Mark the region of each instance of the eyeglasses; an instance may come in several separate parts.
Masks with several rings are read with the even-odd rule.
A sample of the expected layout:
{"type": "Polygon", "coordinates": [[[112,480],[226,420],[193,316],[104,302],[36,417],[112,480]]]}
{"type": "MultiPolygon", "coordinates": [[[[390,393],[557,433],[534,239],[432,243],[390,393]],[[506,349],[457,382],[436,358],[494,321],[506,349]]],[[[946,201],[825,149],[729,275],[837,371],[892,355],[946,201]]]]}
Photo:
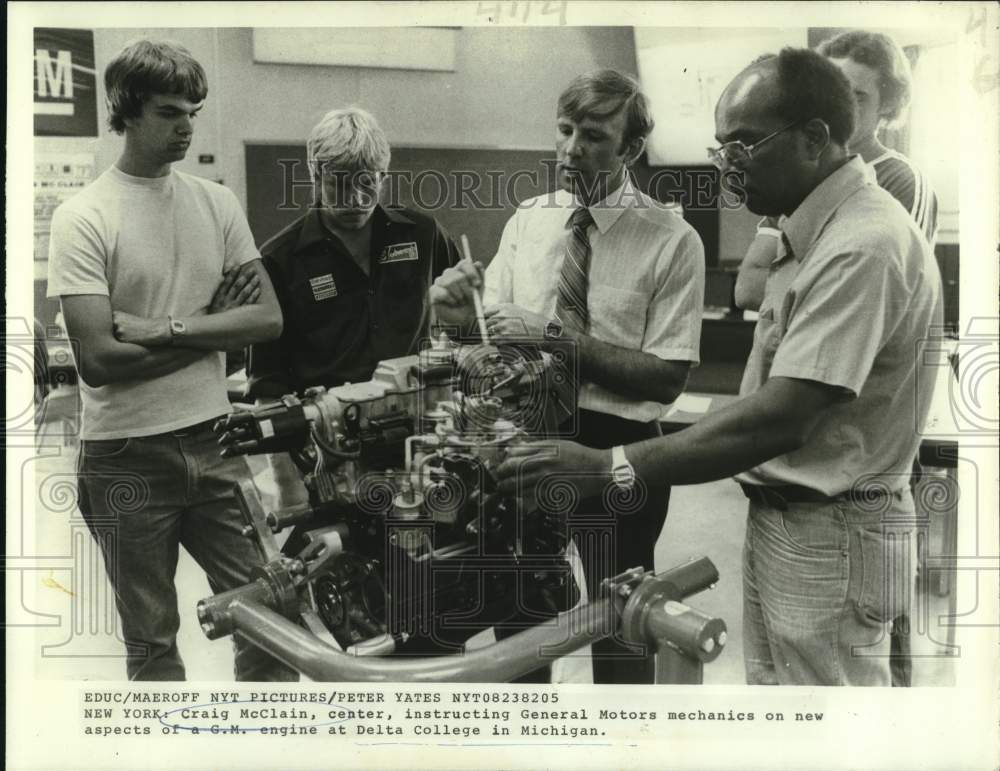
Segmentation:
{"type": "Polygon", "coordinates": [[[739,140],[728,142],[717,148],[706,148],[709,159],[719,170],[724,170],[727,165],[734,166],[743,166],[751,160],[753,152],[769,141],[791,128],[799,124],[798,120],[790,123],[748,146],[739,140]]]}

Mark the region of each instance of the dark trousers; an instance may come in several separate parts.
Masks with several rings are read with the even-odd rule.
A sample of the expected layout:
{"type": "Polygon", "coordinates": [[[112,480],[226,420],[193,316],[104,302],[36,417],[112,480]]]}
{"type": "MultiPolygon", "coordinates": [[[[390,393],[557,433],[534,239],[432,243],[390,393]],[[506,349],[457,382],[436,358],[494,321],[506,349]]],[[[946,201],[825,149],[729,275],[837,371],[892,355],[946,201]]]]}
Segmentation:
{"type": "MultiPolygon", "coordinates": [[[[590,601],[598,597],[602,580],[634,567],[653,569],[654,547],[664,524],[669,500],[669,487],[645,488],[637,483],[635,495],[625,494],[583,499],[570,511],[567,519],[568,535],[574,542],[582,563],[590,601]]],[[[655,671],[652,651],[638,650],[627,645],[616,634],[592,645],[594,683],[653,683],[655,671]]],[[[580,431],[571,439],[586,446],[601,449],[637,442],[661,435],[658,423],[641,423],[602,413],[580,410],[578,423],[580,431]]],[[[550,682],[551,666],[546,665],[514,680],[520,683],[550,682]]],[[[525,627],[525,622],[518,617],[519,625],[502,624],[495,627],[496,639],[503,639],[525,627]]]]}
{"type": "MultiPolygon", "coordinates": [[[[671,488],[644,486],[637,482],[634,493],[630,494],[609,490],[610,494],[581,501],[569,522],[570,532],[582,560],[590,600],[598,597],[602,580],[634,567],[653,569],[654,549],[665,522],[671,488]]],[[[654,683],[653,651],[641,651],[627,645],[615,634],[592,645],[594,683],[654,683]]],[[[580,431],[576,441],[589,447],[607,449],[659,436],[661,432],[658,423],[641,423],[602,413],[580,410],[580,431]]]]}

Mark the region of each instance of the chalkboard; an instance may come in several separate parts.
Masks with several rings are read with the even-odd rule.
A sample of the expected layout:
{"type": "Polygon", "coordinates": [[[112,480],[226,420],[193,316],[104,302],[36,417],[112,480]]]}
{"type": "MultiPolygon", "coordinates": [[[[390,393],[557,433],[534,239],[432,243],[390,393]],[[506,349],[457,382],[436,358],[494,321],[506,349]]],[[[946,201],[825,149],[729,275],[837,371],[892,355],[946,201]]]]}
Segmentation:
{"type": "MultiPolygon", "coordinates": [[[[457,240],[462,233],[468,236],[473,257],[487,265],[495,253],[505,225],[519,202],[555,188],[554,151],[490,149],[454,149],[393,147],[389,178],[383,190],[383,203],[412,207],[433,215],[457,240]]],[[[305,211],[313,199],[303,144],[247,144],[246,153],[248,221],[259,246],[305,211]]],[[[718,175],[712,167],[653,168],[641,163],[633,169],[640,188],[659,200],[679,200],[684,207],[685,217],[695,227],[704,242],[708,266],[716,265],[719,244],[718,175]]]]}

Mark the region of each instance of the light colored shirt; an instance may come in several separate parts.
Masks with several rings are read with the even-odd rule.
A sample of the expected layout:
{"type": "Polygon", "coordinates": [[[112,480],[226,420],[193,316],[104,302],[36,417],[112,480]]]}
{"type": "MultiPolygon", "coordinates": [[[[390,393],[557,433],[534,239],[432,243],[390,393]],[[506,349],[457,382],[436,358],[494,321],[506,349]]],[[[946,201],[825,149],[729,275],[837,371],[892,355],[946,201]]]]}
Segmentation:
{"type": "Polygon", "coordinates": [[[820,382],[840,389],[844,399],[826,411],[802,448],[769,461],[737,477],[740,481],[761,485],[798,484],[835,496],[861,484],[883,484],[894,491],[907,486],[922,427],[929,410],[936,371],[931,367],[921,368],[921,349],[932,328],[942,326],[943,310],[939,271],[926,239],[893,197],[875,183],[859,157],[853,158],[823,181],[782,224],[778,258],[771,266],[752,348],[741,386],[741,396],[755,392],[771,377],[785,377],[820,382]]]}
{"type": "MultiPolygon", "coordinates": [[[[590,321],[589,336],[622,348],[651,354],[665,360],[698,362],[705,273],[704,248],[696,232],[672,206],[659,203],[638,191],[629,180],[620,189],[589,208],[594,221],[588,230],[591,253],[587,298],[590,321]]],[[[548,318],[554,318],[558,287],[573,211],[580,205],[571,193],[561,190],[524,201],[505,227],[498,252],[486,270],[485,304],[511,303],[548,318]]],[[[579,399],[579,407],[644,422],[655,420],[663,413],[666,405],[624,397],[592,382],[582,383],[579,399]]]]}
{"type": "MultiPolygon", "coordinates": [[[[56,209],[51,226],[48,297],[89,294],[109,296],[112,309],[144,317],[191,316],[206,313],[224,270],[259,258],[246,219],[233,193],[219,184],[176,171],[159,178],[137,178],[111,167],[92,184],[56,209]]],[[[82,439],[108,439],[152,435],[194,424],[230,412],[225,383],[224,353],[210,351],[184,368],[150,380],[137,371],[134,378],[97,387],[81,382],[82,413],[82,439]]]]}

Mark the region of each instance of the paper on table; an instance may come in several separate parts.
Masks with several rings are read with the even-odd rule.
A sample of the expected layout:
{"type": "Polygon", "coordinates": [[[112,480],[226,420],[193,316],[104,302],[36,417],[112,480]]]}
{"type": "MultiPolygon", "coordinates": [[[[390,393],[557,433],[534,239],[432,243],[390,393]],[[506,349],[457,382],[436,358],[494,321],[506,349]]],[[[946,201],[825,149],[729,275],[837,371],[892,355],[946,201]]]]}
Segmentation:
{"type": "Polygon", "coordinates": [[[682,393],[674,402],[661,419],[667,419],[676,414],[682,412],[691,414],[704,415],[708,410],[712,401],[712,397],[702,396],[697,396],[690,394],[682,393]]]}

